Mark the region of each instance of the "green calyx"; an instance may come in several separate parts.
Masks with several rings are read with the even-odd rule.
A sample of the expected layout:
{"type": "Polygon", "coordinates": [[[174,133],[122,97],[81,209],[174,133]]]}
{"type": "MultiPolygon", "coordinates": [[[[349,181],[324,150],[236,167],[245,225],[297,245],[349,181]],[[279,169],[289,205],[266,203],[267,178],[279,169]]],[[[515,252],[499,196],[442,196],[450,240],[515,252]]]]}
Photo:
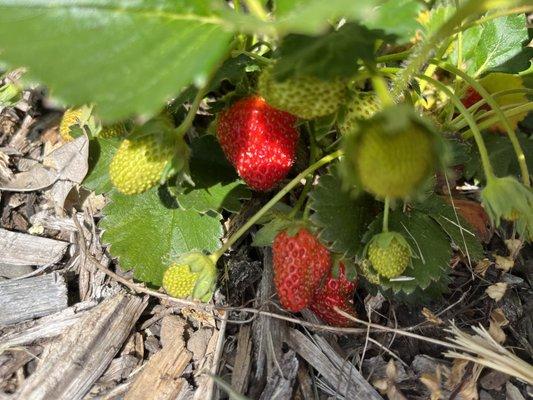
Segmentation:
{"type": "Polygon", "coordinates": [[[199,300],[203,302],[207,302],[211,299],[214,292],[217,278],[217,272],[214,259],[199,252],[192,252],[181,255],[171,267],[165,271],[163,279],[163,288],[172,296],[179,298],[184,298],[191,297],[199,300]]]}
{"type": "Polygon", "coordinates": [[[490,218],[493,224],[498,227],[502,219],[516,222],[517,232],[528,241],[533,241],[533,191],[525,186],[512,176],[507,177],[490,179],[487,183],[486,187],[481,191],[481,197],[482,203],[490,218]]]}
{"type": "Polygon", "coordinates": [[[405,104],[386,107],[368,120],[360,120],[349,134],[344,136],[343,147],[345,155],[342,164],[342,170],[345,183],[350,187],[359,187],[371,193],[378,198],[382,199],[386,198],[408,200],[418,197],[427,187],[427,183],[432,179],[436,171],[443,168],[448,163],[449,153],[446,144],[433,125],[427,120],[419,116],[411,106],[405,104]]]}
{"type": "Polygon", "coordinates": [[[411,247],[402,235],[397,232],[383,232],[373,236],[365,248],[365,254],[368,258],[375,272],[379,275],[386,278],[395,278],[402,274],[411,262],[412,254],[411,247]]]}

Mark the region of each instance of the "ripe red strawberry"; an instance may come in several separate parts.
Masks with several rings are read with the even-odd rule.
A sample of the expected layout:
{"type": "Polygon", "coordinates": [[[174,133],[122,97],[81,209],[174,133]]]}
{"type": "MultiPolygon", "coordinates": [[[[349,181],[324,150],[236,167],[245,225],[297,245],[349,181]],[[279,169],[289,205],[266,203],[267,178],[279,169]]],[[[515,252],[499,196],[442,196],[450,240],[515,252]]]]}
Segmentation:
{"type": "Polygon", "coordinates": [[[300,228],[294,236],[290,236],[286,230],[278,233],[274,241],[273,246],[274,281],[282,306],[290,311],[297,312],[308,306],[318,286],[331,267],[331,260],[329,252],[307,228],[300,228]]]}
{"type": "Polygon", "coordinates": [[[220,114],[217,127],[217,135],[222,148],[228,159],[233,164],[241,178],[253,189],[259,191],[268,191],[287,175],[294,162],[299,133],[295,127],[296,117],[286,112],[275,109],[266,103],[261,97],[253,96],[238,101],[220,114]]]}
{"type": "Polygon", "coordinates": [[[482,96],[472,87],[469,86],[467,89],[465,94],[461,101],[466,108],[470,107],[479,101],[482,100],[482,96]]]}
{"type": "Polygon", "coordinates": [[[331,273],[327,278],[323,285],[317,289],[309,307],[315,314],[325,322],[331,325],[343,327],[353,326],[355,322],[341,315],[335,311],[334,306],[345,312],[355,317],[357,316],[353,301],[353,297],[358,283],[350,281],[346,278],[344,265],[341,263],[339,266],[339,273],[337,278],[334,278],[331,273]]]}

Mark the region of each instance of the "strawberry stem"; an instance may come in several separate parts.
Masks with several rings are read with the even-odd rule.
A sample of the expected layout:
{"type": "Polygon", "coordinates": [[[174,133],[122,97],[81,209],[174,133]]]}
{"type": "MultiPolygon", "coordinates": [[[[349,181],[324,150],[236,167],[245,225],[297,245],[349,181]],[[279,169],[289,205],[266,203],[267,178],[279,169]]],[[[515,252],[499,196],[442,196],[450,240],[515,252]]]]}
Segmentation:
{"type": "MultiPolygon", "coordinates": [[[[507,117],[512,117],[521,114],[526,113],[529,111],[533,111],[533,103],[528,103],[522,104],[519,106],[510,108],[505,110],[504,113],[507,117]]],[[[501,119],[491,111],[483,114],[483,121],[479,123],[479,129],[481,130],[489,128],[501,119]]],[[[455,124],[451,123],[455,131],[459,130],[465,127],[467,124],[460,120],[455,124]]],[[[463,133],[463,138],[467,139],[471,136],[471,132],[472,131],[468,130],[463,133]]]]}
{"type": "Polygon", "coordinates": [[[389,218],[390,202],[390,198],[388,197],[385,198],[384,207],[383,222],[382,231],[384,232],[388,232],[388,222],[389,218]]]}
{"type": "Polygon", "coordinates": [[[430,77],[423,75],[418,75],[418,78],[425,80],[447,95],[461,114],[463,115],[469,126],[474,136],[480,155],[484,172],[487,180],[487,183],[495,179],[495,176],[483,138],[473,116],[469,111],[462,103],[458,96],[455,95],[446,85],[439,81],[430,77]]]}
{"type": "Polygon", "coordinates": [[[392,93],[392,98],[397,98],[401,96],[403,92],[407,89],[412,79],[419,74],[419,70],[430,56],[431,52],[438,47],[441,41],[446,38],[457,32],[466,29],[461,24],[466,17],[482,12],[486,9],[486,4],[477,0],[470,0],[461,7],[457,9],[455,13],[445,22],[441,26],[438,30],[425,41],[413,49],[412,56],[409,60],[407,65],[396,77],[394,81],[394,87],[392,93]]]}
{"type": "Polygon", "coordinates": [[[436,60],[430,60],[431,63],[438,66],[442,69],[447,71],[461,78],[477,91],[495,112],[504,127],[513,146],[520,168],[523,182],[526,186],[530,187],[530,178],[526,159],[517,136],[505,114],[502,111],[499,105],[486,89],[475,79],[454,66],[445,64],[436,60]]]}
{"type": "Polygon", "coordinates": [[[408,50],[396,53],[387,54],[380,56],[377,57],[376,60],[377,63],[384,63],[394,61],[400,61],[406,58],[410,55],[412,50],[410,49],[408,50]]]}
{"type": "MultiPolygon", "coordinates": [[[[208,92],[212,81],[214,77],[218,71],[220,65],[216,65],[210,72],[205,82],[196,94],[192,104],[185,118],[180,125],[176,128],[175,133],[178,138],[183,137],[191,127],[193,123],[201,103],[205,96],[208,92]]],[[[229,46],[227,55],[231,54],[232,50],[239,44],[239,40],[235,39],[229,46]]]]}
{"type": "MultiPolygon", "coordinates": [[[[522,93],[528,95],[533,95],[533,89],[523,88],[518,88],[516,89],[508,89],[496,92],[491,94],[494,99],[512,94],[522,93]]],[[[529,107],[533,107],[531,101],[526,103],[521,103],[511,104],[500,107],[507,117],[511,117],[521,112],[517,112],[516,114],[508,115],[509,109],[514,107],[521,108],[523,113],[529,111],[529,107]],[[525,106],[527,108],[522,109],[525,106]]],[[[460,127],[461,129],[467,125],[463,121],[463,116],[459,115],[450,121],[450,123],[460,127]]],[[[487,104],[486,100],[482,99],[477,102],[468,108],[472,112],[474,112],[484,105],[487,104]]],[[[480,117],[484,119],[495,114],[495,111],[491,111],[486,112],[480,117]]],[[[497,122],[498,118],[494,121],[497,122]]]]}
{"type": "Polygon", "coordinates": [[[304,178],[319,168],[342,156],[342,150],[337,151],[325,156],[314,163],[295,177],[284,187],[254,215],[234,234],[226,241],[222,247],[209,257],[215,262],[244,234],[268,211],[276,204],[299,183],[304,178]]]}
{"type": "Polygon", "coordinates": [[[394,104],[394,101],[389,92],[388,86],[384,78],[376,73],[377,74],[373,74],[371,79],[374,88],[383,106],[384,107],[389,106],[394,104]]]}
{"type": "Polygon", "coordinates": [[[268,19],[268,14],[259,0],[243,0],[249,10],[252,14],[258,18],[263,21],[267,21],[268,19]]]}
{"type": "MultiPolygon", "coordinates": [[[[294,218],[294,217],[300,209],[305,201],[312,184],[314,175],[311,174],[310,176],[306,177],[306,182],[304,187],[298,199],[290,213],[288,218],[294,218]]],[[[316,161],[317,151],[316,141],[315,136],[314,124],[311,120],[307,125],[307,131],[309,135],[310,151],[310,159],[309,164],[312,165],[316,161]]]]}
{"type": "Polygon", "coordinates": [[[236,50],[232,52],[232,57],[238,57],[238,56],[243,54],[265,65],[269,65],[275,63],[272,59],[262,56],[256,53],[244,50],[236,50]]]}

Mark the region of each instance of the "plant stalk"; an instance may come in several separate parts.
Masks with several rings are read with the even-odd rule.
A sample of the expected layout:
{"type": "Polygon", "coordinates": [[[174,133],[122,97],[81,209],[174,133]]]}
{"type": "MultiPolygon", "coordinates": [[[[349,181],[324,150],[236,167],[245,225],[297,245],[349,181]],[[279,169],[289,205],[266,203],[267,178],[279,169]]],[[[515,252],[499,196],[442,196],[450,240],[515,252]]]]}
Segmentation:
{"type": "MultiPolygon", "coordinates": [[[[528,104],[523,104],[517,107],[509,109],[504,112],[506,116],[511,117],[524,113],[526,113],[529,111],[533,111],[533,103],[526,103],[528,104]]],[[[495,115],[480,122],[478,126],[480,130],[487,129],[495,123],[499,121],[499,117],[495,115]]],[[[461,122],[453,126],[455,130],[459,130],[465,127],[467,125],[460,121],[461,122]]],[[[463,138],[469,138],[470,130],[468,130],[463,133],[463,138]]]]}
{"type": "Polygon", "coordinates": [[[250,12],[258,18],[263,21],[267,21],[268,19],[268,14],[259,0],[243,0],[250,12]]]}
{"type": "Polygon", "coordinates": [[[314,163],[295,177],[284,187],[254,215],[234,234],[226,241],[222,247],[210,256],[214,263],[245,233],[268,211],[276,204],[299,183],[304,178],[319,168],[342,156],[342,150],[337,150],[337,151],[325,156],[314,163]]]}
{"type": "MultiPolygon", "coordinates": [[[[288,218],[293,218],[301,208],[305,201],[308,193],[312,185],[313,181],[313,175],[306,178],[306,182],[304,187],[298,199],[290,213],[288,218]]],[[[309,135],[310,153],[310,159],[309,164],[312,165],[316,160],[317,150],[314,127],[312,120],[307,126],[308,127],[307,131],[309,135]]]]}
{"type": "Polygon", "coordinates": [[[524,185],[530,187],[530,178],[526,159],[515,131],[512,128],[508,119],[501,109],[499,105],[485,88],[480,83],[470,76],[454,66],[445,64],[432,59],[431,63],[438,66],[443,69],[460,77],[477,91],[495,112],[499,118],[504,127],[513,146],[519,164],[524,185]]]}
{"type": "Polygon", "coordinates": [[[464,117],[471,129],[479,151],[484,172],[488,183],[496,178],[491,164],[487,149],[480,131],[473,116],[463,104],[459,98],[443,83],[430,77],[423,75],[418,75],[417,78],[425,80],[446,94],[454,104],[457,109],[464,117]]]}
{"type": "Polygon", "coordinates": [[[389,218],[390,202],[390,197],[386,197],[385,199],[384,206],[383,222],[382,231],[384,232],[388,232],[388,222],[389,218]]]}
{"type": "MultiPolygon", "coordinates": [[[[484,2],[479,0],[469,0],[449,19],[426,41],[421,44],[413,53],[409,63],[396,77],[392,93],[392,97],[396,98],[400,97],[407,88],[413,77],[419,74],[420,67],[430,58],[430,53],[438,46],[440,41],[450,36],[455,33],[455,29],[462,23],[465,18],[473,14],[483,11],[485,7],[484,2]]],[[[462,26],[460,30],[464,30],[462,26]]]]}

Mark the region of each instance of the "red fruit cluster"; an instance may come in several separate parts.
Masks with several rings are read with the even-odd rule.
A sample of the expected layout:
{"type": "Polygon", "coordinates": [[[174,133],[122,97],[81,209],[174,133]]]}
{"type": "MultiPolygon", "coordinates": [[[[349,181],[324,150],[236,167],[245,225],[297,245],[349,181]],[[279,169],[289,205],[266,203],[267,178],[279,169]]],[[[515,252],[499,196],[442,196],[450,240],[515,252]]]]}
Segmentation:
{"type": "Polygon", "coordinates": [[[297,312],[308,306],[312,299],[315,291],[324,277],[331,268],[331,258],[329,252],[308,229],[300,228],[295,236],[290,236],[285,230],[278,233],[274,241],[273,246],[274,281],[280,301],[283,307],[293,312],[297,312]]]}
{"type": "Polygon", "coordinates": [[[335,307],[355,317],[356,317],[356,311],[353,302],[353,298],[357,286],[356,282],[349,281],[346,277],[344,264],[339,264],[339,271],[337,279],[330,274],[323,285],[317,289],[309,308],[320,318],[328,324],[343,327],[348,327],[356,324],[352,320],[347,318],[336,312],[335,307]]]}
{"type": "Polygon", "coordinates": [[[229,161],[233,164],[241,178],[253,189],[259,191],[267,191],[273,188],[288,174],[295,160],[296,147],[299,135],[295,125],[297,118],[291,114],[274,108],[267,104],[261,97],[253,96],[238,101],[220,114],[217,127],[217,135],[222,148],[229,161]]]}

